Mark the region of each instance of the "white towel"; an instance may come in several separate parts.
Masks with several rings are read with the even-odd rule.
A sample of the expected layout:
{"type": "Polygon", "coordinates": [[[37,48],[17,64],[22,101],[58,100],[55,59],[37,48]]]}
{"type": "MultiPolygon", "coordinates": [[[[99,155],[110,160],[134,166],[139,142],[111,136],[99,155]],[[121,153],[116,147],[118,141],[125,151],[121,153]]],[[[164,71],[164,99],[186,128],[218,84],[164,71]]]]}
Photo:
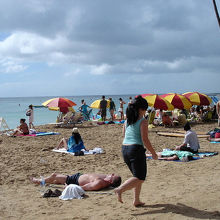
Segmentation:
{"type": "Polygon", "coordinates": [[[82,199],[83,197],[81,196],[85,194],[85,191],[79,186],[75,184],[71,184],[69,185],[68,185],[62,193],[61,196],[59,196],[60,199],[65,200],[78,199],[82,199]]]}

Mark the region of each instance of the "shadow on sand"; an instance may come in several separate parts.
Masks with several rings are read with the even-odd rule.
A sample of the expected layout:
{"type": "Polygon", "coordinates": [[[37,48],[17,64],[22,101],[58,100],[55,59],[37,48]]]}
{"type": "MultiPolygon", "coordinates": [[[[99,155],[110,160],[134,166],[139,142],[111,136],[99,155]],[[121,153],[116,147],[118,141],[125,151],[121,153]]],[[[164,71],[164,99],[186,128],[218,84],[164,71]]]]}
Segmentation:
{"type": "Polygon", "coordinates": [[[131,214],[134,216],[148,215],[151,214],[169,213],[169,212],[181,215],[188,217],[196,218],[201,219],[220,219],[220,212],[218,211],[209,211],[201,210],[188,206],[185,205],[181,203],[177,203],[176,205],[172,204],[163,204],[149,205],[145,205],[141,208],[144,209],[146,209],[146,211],[141,213],[135,214],[131,214]],[[154,208],[157,210],[149,210],[149,208],[154,208]]]}

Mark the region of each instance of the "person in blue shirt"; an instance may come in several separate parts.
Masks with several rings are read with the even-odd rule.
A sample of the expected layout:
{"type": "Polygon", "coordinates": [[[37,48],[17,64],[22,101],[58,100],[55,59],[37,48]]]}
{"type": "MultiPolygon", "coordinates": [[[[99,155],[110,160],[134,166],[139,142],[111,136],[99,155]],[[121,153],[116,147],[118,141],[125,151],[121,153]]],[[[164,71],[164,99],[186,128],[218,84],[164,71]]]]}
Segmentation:
{"type": "Polygon", "coordinates": [[[91,111],[92,110],[88,111],[88,108],[90,108],[90,106],[88,106],[84,100],[81,100],[82,105],[81,105],[79,109],[82,113],[84,118],[84,120],[89,120],[90,118],[89,116],[91,111]]]}
{"type": "Polygon", "coordinates": [[[116,194],[119,202],[123,203],[122,198],[122,193],[128,190],[134,189],[134,196],[133,205],[136,207],[142,206],[145,204],[139,200],[141,189],[143,183],[146,178],[147,171],[146,158],[145,152],[146,148],[151,152],[153,159],[157,159],[158,157],[149,140],[148,135],[148,121],[144,118],[145,114],[148,107],[148,104],[146,100],[139,95],[133,102],[129,104],[126,110],[126,117],[127,119],[124,125],[124,138],[122,146],[122,152],[124,161],[127,165],[133,176],[127,180],[119,187],[114,190],[116,194]]]}
{"type": "Polygon", "coordinates": [[[80,134],[79,133],[78,128],[73,128],[72,135],[69,139],[62,138],[58,145],[55,149],[65,148],[68,152],[76,153],[77,152],[81,151],[82,149],[86,149],[84,145],[83,141],[80,134]]]}

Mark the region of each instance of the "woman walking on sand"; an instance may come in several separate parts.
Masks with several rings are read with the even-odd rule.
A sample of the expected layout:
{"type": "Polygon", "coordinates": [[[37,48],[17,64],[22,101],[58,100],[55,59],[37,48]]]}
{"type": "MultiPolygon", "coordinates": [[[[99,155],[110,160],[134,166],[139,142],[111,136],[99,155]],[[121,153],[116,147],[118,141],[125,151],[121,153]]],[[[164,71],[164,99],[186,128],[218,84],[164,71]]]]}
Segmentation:
{"type": "Polygon", "coordinates": [[[123,203],[122,198],[122,193],[128,190],[134,189],[134,196],[133,205],[136,207],[144,205],[144,203],[140,201],[140,197],[141,187],[146,177],[147,172],[146,157],[145,153],[146,149],[144,146],[151,152],[153,159],[158,159],[157,155],[150,142],[148,138],[148,121],[144,118],[146,111],[148,107],[148,104],[146,100],[139,95],[132,103],[128,105],[126,112],[127,119],[125,123],[123,128],[124,138],[122,148],[122,152],[124,160],[133,175],[134,176],[127,180],[119,187],[115,191],[118,198],[119,202],[123,203]]]}

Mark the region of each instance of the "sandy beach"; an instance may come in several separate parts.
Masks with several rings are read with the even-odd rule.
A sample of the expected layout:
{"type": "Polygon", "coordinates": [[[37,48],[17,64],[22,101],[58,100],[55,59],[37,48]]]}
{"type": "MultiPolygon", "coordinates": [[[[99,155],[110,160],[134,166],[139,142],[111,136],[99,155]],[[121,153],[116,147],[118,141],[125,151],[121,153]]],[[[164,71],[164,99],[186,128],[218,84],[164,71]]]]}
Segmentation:
{"type": "MultiPolygon", "coordinates": [[[[52,152],[52,150],[63,136],[67,138],[71,135],[72,128],[57,128],[52,125],[46,125],[37,127],[37,131],[49,131],[60,132],[60,135],[56,135],[37,137],[18,137],[14,138],[4,135],[0,136],[0,153],[1,157],[0,166],[0,219],[54,219],[52,220],[87,219],[127,219],[213,219],[220,219],[220,155],[189,162],[158,161],[150,160],[147,161],[148,171],[147,179],[143,185],[141,196],[142,201],[146,203],[145,207],[138,208],[132,207],[133,191],[128,191],[123,194],[123,204],[119,203],[112,189],[103,190],[104,193],[91,192],[86,193],[86,198],[79,200],[63,201],[58,198],[42,198],[40,191],[40,186],[33,184],[28,180],[30,176],[38,177],[42,175],[46,176],[54,172],[66,174],[72,174],[76,172],[89,173],[116,173],[121,175],[123,181],[132,175],[131,174],[123,161],[121,153],[122,133],[122,125],[116,124],[93,126],[89,121],[77,126],[88,150],[97,147],[104,148],[105,154],[89,155],[77,157],[72,155],[61,153],[52,152]]],[[[156,131],[169,131],[182,130],[182,128],[172,128],[156,127],[149,130],[149,137],[152,144],[156,151],[160,151],[165,148],[171,148],[183,142],[183,137],[166,137],[157,135],[156,131]]],[[[218,126],[216,122],[192,125],[192,129],[198,132],[206,132],[218,126]]],[[[204,138],[200,138],[201,151],[219,151],[220,144],[211,144],[204,138]]],[[[53,186],[55,187],[62,190],[62,186],[53,186]]]]}

